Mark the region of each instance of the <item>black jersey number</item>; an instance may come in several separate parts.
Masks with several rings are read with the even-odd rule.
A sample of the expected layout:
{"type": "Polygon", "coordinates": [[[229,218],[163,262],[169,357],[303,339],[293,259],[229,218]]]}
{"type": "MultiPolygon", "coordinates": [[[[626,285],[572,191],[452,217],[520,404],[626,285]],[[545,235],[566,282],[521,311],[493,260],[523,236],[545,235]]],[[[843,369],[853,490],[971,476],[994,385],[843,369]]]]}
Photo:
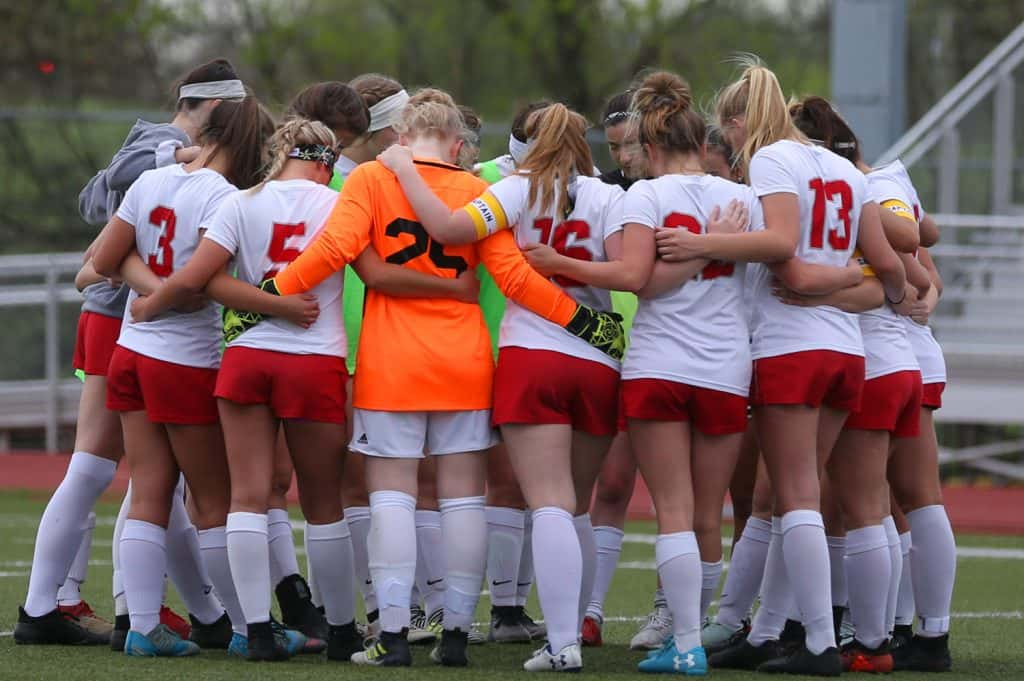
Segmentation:
{"type": "Polygon", "coordinates": [[[463,257],[450,255],[444,252],[444,245],[432,240],[421,223],[401,218],[397,218],[385,228],[385,234],[390,237],[395,237],[401,234],[411,234],[416,241],[389,255],[385,258],[386,262],[399,265],[404,264],[426,253],[433,264],[439,269],[455,270],[456,277],[468,269],[468,264],[463,257]]]}

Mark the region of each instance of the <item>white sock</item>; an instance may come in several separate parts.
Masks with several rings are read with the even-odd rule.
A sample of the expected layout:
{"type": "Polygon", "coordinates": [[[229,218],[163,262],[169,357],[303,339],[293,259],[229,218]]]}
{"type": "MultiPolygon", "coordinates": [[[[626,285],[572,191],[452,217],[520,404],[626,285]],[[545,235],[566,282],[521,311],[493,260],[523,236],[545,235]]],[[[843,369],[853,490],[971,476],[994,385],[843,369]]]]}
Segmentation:
{"type": "Polygon", "coordinates": [[[789,614],[793,595],[789,584],[783,552],[782,521],[780,517],[773,515],[771,523],[771,535],[766,557],[763,580],[760,591],[760,605],[753,619],[748,639],[751,645],[759,646],[768,641],[778,640],[789,614]]]}
{"type": "Polygon", "coordinates": [[[517,580],[516,605],[523,607],[527,604],[535,576],[532,535],[533,515],[531,511],[527,510],[524,515],[524,525],[522,551],[520,558],[517,580]]]}
{"type": "Polygon", "coordinates": [[[580,601],[578,605],[579,626],[582,627],[582,623],[594,586],[597,564],[597,550],[595,537],[589,513],[573,517],[573,521],[580,546],[582,563],[580,601]]]}
{"type": "Polygon", "coordinates": [[[899,533],[892,516],[886,516],[883,520],[882,525],[885,530],[887,539],[887,548],[889,553],[891,569],[887,597],[885,616],[887,639],[894,629],[897,604],[902,573],[902,553],[899,533]]]}
{"type": "Polygon", "coordinates": [[[881,524],[850,530],[847,534],[845,563],[848,583],[850,616],[856,631],[856,639],[869,648],[875,648],[888,638],[886,623],[886,605],[891,565],[885,529],[881,524]]]}
{"type": "Polygon", "coordinates": [[[444,599],[444,627],[448,630],[461,629],[464,633],[470,630],[480,593],[486,565],[487,553],[487,525],[485,511],[485,496],[439,499],[443,537],[443,552],[439,557],[439,562],[446,565],[444,599]]]}
{"type": "Polygon", "coordinates": [[[227,551],[230,567],[230,572],[237,595],[246,623],[262,623],[269,622],[271,604],[268,537],[268,518],[266,514],[243,512],[232,512],[227,515],[226,533],[227,551]]]}
{"type": "Polygon", "coordinates": [[[900,534],[900,539],[902,558],[901,578],[900,580],[895,619],[895,624],[899,625],[912,626],[914,622],[915,612],[915,606],[912,586],[910,562],[911,535],[910,531],[900,534]]]}
{"type": "Polygon", "coordinates": [[[123,533],[124,524],[130,507],[131,493],[131,482],[130,480],[115,522],[112,541],[112,564],[113,568],[112,581],[112,593],[114,600],[114,608],[115,616],[128,615],[127,601],[125,596],[120,563],[120,543],[123,533]]]}
{"type": "Polygon", "coordinates": [[[303,528],[303,546],[307,559],[307,582],[310,592],[310,599],[314,606],[318,608],[323,605],[318,582],[313,566],[309,563],[309,551],[308,524],[303,528]]]}
{"type": "Polygon", "coordinates": [[[428,616],[444,607],[445,581],[446,569],[444,547],[442,536],[441,515],[440,511],[424,510],[416,510],[415,515],[417,546],[416,587],[423,601],[423,607],[428,616]]]}
{"type": "Polygon", "coordinates": [[[306,533],[309,548],[308,561],[312,565],[321,585],[321,593],[328,623],[336,626],[353,622],[355,613],[354,592],[352,588],[354,570],[353,565],[351,535],[346,521],[342,519],[332,523],[320,525],[306,524],[306,533]]]}
{"type": "Polygon", "coordinates": [[[772,529],[771,522],[755,517],[750,517],[733,549],[720,600],[716,621],[730,629],[737,630],[742,626],[743,620],[749,617],[764,575],[772,529]]]}
{"type": "Polygon", "coordinates": [[[578,538],[571,514],[566,510],[556,507],[542,507],[532,511],[533,526],[532,540],[538,595],[546,624],[550,650],[557,651],[576,642],[579,635],[578,609],[582,569],[582,560],[578,538]]]}
{"type": "Polygon", "coordinates": [[[655,546],[656,562],[663,589],[673,618],[673,631],[677,650],[684,653],[701,645],[700,632],[700,614],[702,571],[698,545],[693,531],[658,535],[655,546]]]}
{"type": "Polygon", "coordinates": [[[57,593],[57,604],[63,606],[74,606],[81,602],[80,586],[86,581],[89,560],[91,552],[93,534],[96,523],[96,516],[94,512],[90,512],[82,529],[82,539],[66,578],[57,593]]]}
{"type": "Polygon", "coordinates": [[[165,540],[165,529],[157,525],[139,520],[127,519],[124,524],[119,553],[123,567],[122,574],[132,629],[143,634],[149,634],[159,623],[159,615],[163,597],[164,578],[166,563],[165,540]]]}
{"type": "Polygon", "coordinates": [[[415,578],[416,558],[415,501],[412,496],[398,491],[388,490],[370,493],[371,528],[367,543],[368,549],[369,567],[376,592],[382,631],[397,633],[409,626],[411,594],[415,578]]]}
{"type": "Polygon", "coordinates": [[[64,583],[81,545],[83,536],[83,522],[92,510],[98,498],[112,481],[116,467],[115,462],[84,452],[75,452],[71,458],[65,477],[49,501],[40,521],[37,533],[25,610],[31,616],[41,616],[55,609],[60,585],[64,583]]]}
{"type": "Polygon", "coordinates": [[[624,535],[623,530],[609,526],[598,526],[593,528],[597,554],[597,558],[594,584],[586,610],[586,615],[593,617],[600,621],[603,621],[603,606],[621,554],[624,535]]]}
{"type": "Polygon", "coordinates": [[[271,588],[275,587],[286,577],[299,574],[299,570],[294,542],[293,530],[287,509],[279,508],[270,508],[267,513],[268,527],[269,563],[271,588]]]}
{"type": "Polygon", "coordinates": [[[829,559],[822,517],[818,511],[802,509],[788,512],[782,516],[783,552],[787,574],[806,632],[806,647],[812,654],[819,654],[828,648],[836,646],[831,604],[829,559]]]}
{"type": "MultiPolygon", "coordinates": [[[[241,607],[232,576],[227,547],[226,527],[222,526],[199,531],[199,543],[203,562],[206,566],[216,594],[228,614],[234,632],[246,637],[247,631],[245,615],[241,607]]],[[[269,582],[269,558],[263,552],[259,569],[267,568],[267,582],[269,582]]],[[[269,600],[269,589],[267,596],[269,600]]],[[[264,537],[264,547],[266,542],[264,537]]]]}
{"type": "Polygon", "coordinates": [[[167,562],[166,572],[182,599],[189,613],[196,617],[201,623],[212,624],[224,614],[224,608],[213,593],[212,582],[202,558],[197,531],[188,515],[182,496],[176,493],[172,498],[172,504],[166,536],[167,562]]]}
{"type": "Polygon", "coordinates": [[[528,514],[522,510],[511,508],[487,506],[485,512],[488,528],[488,546],[487,569],[491,604],[495,607],[508,607],[516,605],[520,561],[523,551],[525,518],[528,514]]]}
{"type": "Polygon", "coordinates": [[[956,570],[956,548],[953,533],[944,506],[934,505],[920,508],[906,514],[911,527],[912,543],[910,552],[913,592],[918,618],[917,634],[924,637],[938,637],[948,632],[949,628],[950,605],[956,570]]]}
{"type": "Polygon", "coordinates": [[[717,562],[701,562],[702,584],[700,598],[700,620],[703,621],[714,598],[723,570],[723,562],[720,558],[717,562]]]}
{"type": "Polygon", "coordinates": [[[367,546],[367,540],[370,530],[370,509],[367,505],[359,507],[348,507],[344,509],[344,515],[350,529],[353,551],[355,587],[359,590],[363,599],[365,613],[377,610],[377,599],[369,569],[367,546]]]}
{"type": "Polygon", "coordinates": [[[846,549],[846,536],[826,536],[829,556],[831,582],[831,598],[833,607],[846,607],[848,602],[848,596],[847,575],[845,563],[846,549]]]}

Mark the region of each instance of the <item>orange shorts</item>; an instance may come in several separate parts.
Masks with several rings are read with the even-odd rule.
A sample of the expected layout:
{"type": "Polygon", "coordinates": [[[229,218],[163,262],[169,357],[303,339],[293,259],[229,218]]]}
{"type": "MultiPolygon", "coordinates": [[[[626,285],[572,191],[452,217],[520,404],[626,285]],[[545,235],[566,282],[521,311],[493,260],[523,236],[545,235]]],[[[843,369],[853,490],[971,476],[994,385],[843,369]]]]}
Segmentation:
{"type": "Polygon", "coordinates": [[[754,360],[750,402],[755,406],[786,405],[802,405],[817,407],[824,405],[841,410],[852,411],[859,408],[865,376],[865,357],[826,350],[812,350],[754,360]]]}
{"type": "Polygon", "coordinates": [[[871,430],[887,430],[896,438],[913,437],[918,436],[922,393],[921,375],[919,371],[899,371],[865,381],[862,397],[861,408],[850,413],[845,424],[844,429],[871,430]]]}
{"type": "Polygon", "coordinates": [[[219,421],[214,391],[217,369],[192,367],[163,361],[145,356],[118,345],[113,352],[107,377],[107,408],[116,412],[145,411],[151,422],[187,425],[210,425],[219,421]]]}
{"type": "Polygon", "coordinates": [[[83,371],[87,375],[106,375],[119,336],[122,323],[122,319],[84,310],[80,315],[78,322],[72,364],[75,369],[83,371]]]}
{"type": "Polygon", "coordinates": [[[620,411],[622,420],[690,421],[697,430],[706,435],[720,435],[745,432],[747,424],[747,398],[730,393],[662,379],[641,378],[622,381],[620,391],[620,411]]]}

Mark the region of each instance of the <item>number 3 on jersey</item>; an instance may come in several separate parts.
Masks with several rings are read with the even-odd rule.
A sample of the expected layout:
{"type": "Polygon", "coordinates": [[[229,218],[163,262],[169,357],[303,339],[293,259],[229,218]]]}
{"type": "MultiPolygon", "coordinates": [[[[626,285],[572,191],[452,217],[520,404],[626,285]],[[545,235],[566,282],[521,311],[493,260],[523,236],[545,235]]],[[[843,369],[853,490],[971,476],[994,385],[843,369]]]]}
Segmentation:
{"type": "Polygon", "coordinates": [[[844,251],[849,247],[852,233],[851,212],[853,205],[852,191],[847,182],[841,180],[825,181],[819,177],[809,182],[809,187],[815,194],[812,210],[812,220],[809,245],[811,248],[824,249],[824,235],[826,222],[829,222],[828,241],[831,248],[837,251],[844,251]],[[826,220],[826,201],[834,201],[837,197],[840,201],[836,216],[842,227],[830,220],[826,220]]]}
{"type": "Polygon", "coordinates": [[[147,264],[153,273],[160,277],[169,277],[173,272],[173,265],[174,253],[172,245],[176,229],[176,217],[173,209],[163,206],[158,206],[152,210],[149,216],[149,223],[161,230],[155,249],[148,256],[147,264]]]}
{"type": "MultiPolygon", "coordinates": [[[[539,242],[548,245],[558,253],[567,257],[587,261],[593,261],[593,254],[585,247],[581,245],[568,246],[570,235],[574,236],[574,243],[590,238],[591,232],[589,224],[581,220],[568,220],[559,224],[552,235],[553,219],[549,217],[535,219],[533,227],[540,232],[539,242]]],[[[551,278],[562,287],[582,286],[583,284],[565,276],[557,275],[551,278]]]]}
{"type": "Polygon", "coordinates": [[[285,247],[287,240],[293,236],[301,236],[305,234],[305,225],[303,221],[299,223],[273,223],[272,236],[267,255],[272,264],[270,269],[263,276],[263,280],[275,277],[283,267],[297,258],[300,253],[299,249],[285,247]]]}
{"type": "MultiPolygon", "coordinates": [[[[675,228],[684,227],[694,234],[702,234],[701,224],[694,216],[680,213],[671,213],[664,219],[664,228],[675,228]]],[[[722,276],[732,276],[735,269],[734,262],[712,261],[704,267],[698,276],[704,280],[710,280],[722,276]]]]}

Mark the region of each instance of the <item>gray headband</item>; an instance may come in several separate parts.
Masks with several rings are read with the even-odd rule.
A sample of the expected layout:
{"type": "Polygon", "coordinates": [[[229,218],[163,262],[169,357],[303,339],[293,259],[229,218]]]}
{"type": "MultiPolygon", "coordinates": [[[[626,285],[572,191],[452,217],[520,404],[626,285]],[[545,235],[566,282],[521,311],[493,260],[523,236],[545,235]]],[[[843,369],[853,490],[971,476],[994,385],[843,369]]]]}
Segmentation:
{"type": "Polygon", "coordinates": [[[203,99],[244,99],[246,95],[245,87],[240,79],[194,83],[182,85],[179,91],[179,100],[188,98],[203,99]]]}

